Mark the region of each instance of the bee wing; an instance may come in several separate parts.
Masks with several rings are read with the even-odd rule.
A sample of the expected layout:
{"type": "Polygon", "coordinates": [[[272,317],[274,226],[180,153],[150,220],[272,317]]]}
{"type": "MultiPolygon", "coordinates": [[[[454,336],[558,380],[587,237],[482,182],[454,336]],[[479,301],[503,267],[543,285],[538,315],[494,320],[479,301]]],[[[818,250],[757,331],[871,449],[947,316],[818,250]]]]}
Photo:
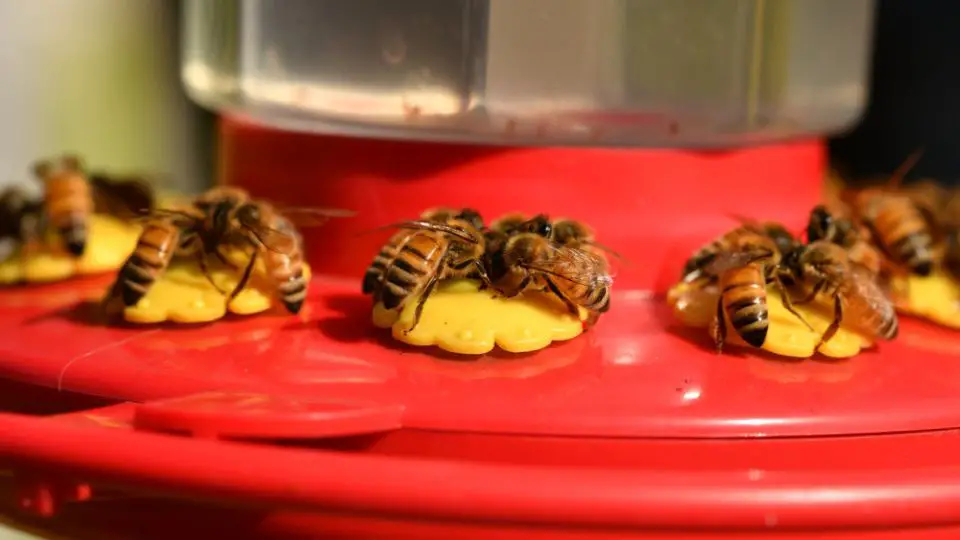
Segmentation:
{"type": "Polygon", "coordinates": [[[732,269],[742,267],[769,257],[771,253],[761,250],[741,250],[739,251],[725,251],[718,254],[704,269],[704,274],[715,276],[732,269]]]}
{"type": "Polygon", "coordinates": [[[187,227],[202,220],[202,216],[197,213],[196,211],[189,207],[156,208],[148,212],[139,214],[132,217],[132,220],[142,224],[155,219],[171,218],[182,227],[187,227]]]}
{"type": "Polygon", "coordinates": [[[883,313],[894,310],[893,305],[873,275],[863,266],[856,264],[851,264],[849,268],[849,273],[847,277],[851,293],[857,296],[872,311],[883,313]]]}
{"type": "Polygon", "coordinates": [[[101,173],[93,173],[88,176],[91,185],[95,211],[99,213],[105,213],[121,217],[130,218],[147,214],[154,210],[155,200],[153,190],[145,178],[136,176],[130,177],[114,177],[101,173]]]}
{"type": "Polygon", "coordinates": [[[314,227],[323,225],[331,219],[356,216],[356,212],[344,209],[309,207],[283,207],[277,209],[284,217],[294,225],[298,227],[314,227]]]}
{"type": "Polygon", "coordinates": [[[363,231],[359,234],[367,234],[384,230],[395,229],[418,230],[426,230],[450,235],[469,243],[478,243],[477,239],[465,232],[450,226],[444,223],[422,220],[410,220],[386,225],[363,231]]]}
{"type": "Polygon", "coordinates": [[[727,212],[726,216],[737,222],[742,226],[748,227],[757,231],[762,231],[762,225],[761,221],[755,218],[748,217],[741,214],[736,213],[732,212],[727,212]]]}
{"type": "Polygon", "coordinates": [[[289,228],[281,229],[274,228],[258,223],[245,223],[241,225],[254,236],[261,244],[267,250],[282,254],[289,255],[298,249],[301,241],[301,239],[295,227],[290,223],[289,228]]]}
{"type": "Polygon", "coordinates": [[[527,269],[546,274],[561,279],[589,287],[608,286],[612,284],[614,277],[609,264],[603,257],[592,251],[563,246],[550,246],[554,253],[550,258],[550,263],[543,266],[536,266],[526,265],[527,269]]]}

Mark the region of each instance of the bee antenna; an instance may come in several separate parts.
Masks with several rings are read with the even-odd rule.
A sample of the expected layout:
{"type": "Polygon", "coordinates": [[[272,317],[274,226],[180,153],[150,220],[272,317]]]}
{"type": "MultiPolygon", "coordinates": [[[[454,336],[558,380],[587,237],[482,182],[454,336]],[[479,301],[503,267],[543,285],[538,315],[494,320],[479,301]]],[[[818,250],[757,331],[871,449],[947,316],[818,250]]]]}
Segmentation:
{"type": "Polygon", "coordinates": [[[749,224],[759,224],[759,220],[745,216],[741,214],[731,212],[727,212],[725,215],[730,218],[744,225],[749,224]]]}
{"type": "Polygon", "coordinates": [[[362,231],[357,235],[363,235],[384,230],[395,229],[422,230],[426,230],[448,234],[469,243],[476,244],[480,243],[477,239],[465,232],[445,224],[422,220],[413,220],[390,224],[372,229],[362,231]]]}
{"type": "Polygon", "coordinates": [[[920,159],[923,155],[926,149],[922,147],[916,150],[907,157],[895,170],[891,176],[887,187],[891,189],[898,189],[903,182],[904,178],[920,159]]]}

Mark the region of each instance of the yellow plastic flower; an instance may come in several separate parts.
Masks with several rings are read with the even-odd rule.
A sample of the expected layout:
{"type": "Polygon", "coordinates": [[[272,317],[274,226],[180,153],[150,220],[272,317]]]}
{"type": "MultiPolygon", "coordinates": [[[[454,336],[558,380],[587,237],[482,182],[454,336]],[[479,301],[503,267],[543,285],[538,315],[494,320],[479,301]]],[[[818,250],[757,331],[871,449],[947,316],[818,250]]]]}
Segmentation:
{"type": "Polygon", "coordinates": [[[486,354],[497,347],[512,353],[531,352],[545,348],[553,342],[573,339],[582,333],[583,323],[568,313],[554,297],[540,293],[528,293],[512,298],[500,298],[491,290],[479,291],[479,284],[471,280],[452,280],[441,284],[425,303],[421,319],[417,327],[410,334],[403,331],[411,326],[417,301],[411,298],[400,312],[387,310],[378,304],[373,311],[373,322],[378,328],[392,328],[392,336],[399,341],[416,346],[436,346],[448,352],[470,355],[486,354]]]}
{"type": "MultiPolygon", "coordinates": [[[[203,274],[196,259],[175,260],[151,287],[146,295],[135,306],[127,307],[123,312],[124,319],[129,322],[143,324],[159,323],[167,321],[184,324],[205,323],[215,321],[224,317],[228,311],[238,315],[250,315],[267,311],[276,301],[275,290],[267,276],[260,258],[246,288],[235,297],[228,307],[226,295],[220,291],[233,291],[243,271],[229,268],[211,257],[208,263],[210,273],[219,290],[203,274]]],[[[249,259],[240,252],[229,253],[230,260],[241,269],[249,259]]],[[[310,280],[310,268],[304,263],[305,278],[310,280]]]]}
{"type": "MultiPolygon", "coordinates": [[[[862,349],[871,347],[874,341],[842,327],[834,337],[820,347],[819,351],[814,351],[822,334],[831,323],[833,310],[829,302],[820,300],[809,305],[796,306],[796,310],[814,327],[812,331],[782,306],[779,290],[768,286],[767,306],[770,325],[763,349],[775,354],[788,357],[805,358],[812,356],[816,352],[832,358],[845,358],[855,356],[862,349]]],[[[715,323],[718,295],[718,291],[693,288],[685,284],[679,284],[668,292],[668,299],[678,320],[686,325],[706,329],[715,323]]],[[[727,344],[749,348],[738,336],[728,320],[727,344]]]]}
{"type": "Polygon", "coordinates": [[[901,279],[895,283],[894,289],[906,292],[907,298],[896,297],[897,308],[902,312],[925,318],[931,321],[950,328],[960,328],[960,286],[949,276],[941,270],[937,270],[930,277],[910,276],[906,281],[906,286],[901,279]]]}

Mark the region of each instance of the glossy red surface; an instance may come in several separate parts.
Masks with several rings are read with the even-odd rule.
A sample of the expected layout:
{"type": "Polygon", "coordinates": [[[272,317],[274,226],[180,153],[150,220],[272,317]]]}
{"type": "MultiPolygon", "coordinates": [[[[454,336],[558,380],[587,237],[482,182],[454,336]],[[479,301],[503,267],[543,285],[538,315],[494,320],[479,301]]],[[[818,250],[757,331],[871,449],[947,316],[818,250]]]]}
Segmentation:
{"type": "Polygon", "coordinates": [[[758,532],[790,538],[889,538],[877,528],[912,530],[912,538],[938,538],[960,521],[960,470],[949,457],[960,451],[960,440],[954,432],[896,437],[829,439],[793,439],[724,443],[758,448],[754,456],[807,453],[803,466],[774,469],[736,466],[721,452],[707,469],[685,459],[696,441],[637,441],[633,449],[639,458],[651,457],[656,465],[619,469],[605,467],[522,465],[355,454],[193,439],[132,432],[124,428],[84,427],[71,422],[0,415],[0,463],[22,469],[50,471],[51,483],[68,476],[166,495],[190,494],[196,500],[254,507],[253,511],[279,511],[266,520],[282,532],[298,522],[302,532],[335,531],[347,537],[380,537],[420,530],[435,538],[443,529],[457,537],[480,538],[479,532],[506,529],[518,538],[542,538],[555,531],[625,538],[668,531],[689,537],[758,532]],[[858,452],[857,466],[836,470],[827,460],[844,454],[843,449],[858,452]]]}
{"type": "MultiPolygon", "coordinates": [[[[369,300],[358,293],[357,281],[327,278],[313,283],[308,308],[300,318],[277,314],[194,328],[112,328],[89,323],[71,300],[60,310],[52,306],[63,288],[79,293],[80,286],[64,285],[0,293],[0,375],[81,393],[138,401],[153,401],[212,391],[262,394],[275,397],[244,409],[208,398],[155,403],[142,412],[144,424],[157,429],[204,431],[212,414],[225,433],[266,437],[308,437],[350,434],[352,418],[361,433],[398,427],[494,433],[648,437],[748,437],[900,432],[960,426],[960,364],[954,351],[960,346],[959,335],[905,319],[899,340],[848,361],[781,361],[749,354],[715,355],[705,333],[678,328],[661,299],[625,290],[614,294],[615,308],[584,336],[528,356],[497,355],[474,360],[438,358],[434,351],[401,346],[369,324],[369,300]],[[6,308],[11,297],[38,308],[6,308]]],[[[89,281],[84,284],[93,297],[102,291],[103,282],[89,281]]]]}
{"type": "MultiPolygon", "coordinates": [[[[640,534],[719,535],[750,530],[820,538],[890,537],[877,529],[923,527],[928,539],[960,524],[960,470],[954,465],[960,441],[950,429],[960,426],[960,337],[907,319],[897,341],[848,361],[779,361],[755,354],[713,354],[706,334],[678,328],[660,297],[691,250],[730,226],[729,212],[778,219],[797,228],[819,196],[823,149],[815,141],[725,154],[574,149],[501,149],[417,144],[265,132],[238,124],[224,125],[226,179],[282,204],[335,206],[356,209],[361,214],[306,233],[311,261],[319,273],[300,318],[279,313],[191,328],[111,328],[96,322],[89,302],[107,286],[104,279],[0,292],[0,377],[119,400],[145,401],[41,420],[0,414],[0,460],[27,471],[48,471],[32,485],[59,486],[63,474],[138,490],[208,498],[223,504],[254,504],[269,511],[261,523],[263,535],[282,536],[300,529],[342,537],[480,537],[493,531],[524,538],[635,537],[640,534]],[[400,346],[369,324],[369,300],[359,295],[359,276],[386,234],[356,234],[436,205],[472,205],[489,216],[510,211],[543,211],[583,219],[597,227],[601,241],[626,255],[631,263],[620,267],[611,311],[586,335],[530,355],[495,354],[477,359],[443,357],[433,351],[400,346]],[[309,446],[299,449],[175,437],[142,431],[186,432],[193,436],[269,440],[309,446]]],[[[27,490],[41,504],[57,490],[27,490]]]]}

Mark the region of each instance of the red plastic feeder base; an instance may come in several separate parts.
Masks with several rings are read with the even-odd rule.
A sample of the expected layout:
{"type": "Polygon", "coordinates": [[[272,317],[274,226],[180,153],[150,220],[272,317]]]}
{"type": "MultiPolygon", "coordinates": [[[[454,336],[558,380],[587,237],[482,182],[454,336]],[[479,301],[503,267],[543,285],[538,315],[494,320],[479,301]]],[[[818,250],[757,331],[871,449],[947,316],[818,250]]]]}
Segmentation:
{"type": "MultiPolygon", "coordinates": [[[[0,458],[41,486],[101,484],[259,508],[242,514],[258,524],[243,534],[282,537],[305,533],[343,537],[488,538],[693,538],[749,532],[797,538],[945,537],[960,524],[960,473],[954,465],[960,440],[950,434],[960,423],[960,340],[948,332],[906,320],[899,340],[848,361],[781,362],[746,354],[715,355],[705,334],[680,329],[659,297],[691,250],[732,225],[729,213],[776,218],[797,229],[820,194],[823,148],[813,141],[733,153],[576,149],[510,149],[347,139],[274,132],[228,122],[223,128],[225,180],[283,204],[331,206],[357,210],[359,215],[307,234],[310,259],[319,272],[302,318],[279,314],[194,328],[109,328],[90,323],[81,306],[106,286],[103,279],[0,292],[0,375],[20,381],[132,403],[40,419],[0,414],[0,458]],[[369,300],[359,294],[359,277],[384,238],[356,234],[438,205],[473,206],[490,218],[513,210],[579,218],[596,226],[601,240],[629,258],[615,286],[612,311],[582,337],[530,355],[495,354],[472,360],[441,358],[431,350],[402,347],[369,324],[369,300]]],[[[173,505],[164,510],[181,518],[191,510],[173,505]]]]}

